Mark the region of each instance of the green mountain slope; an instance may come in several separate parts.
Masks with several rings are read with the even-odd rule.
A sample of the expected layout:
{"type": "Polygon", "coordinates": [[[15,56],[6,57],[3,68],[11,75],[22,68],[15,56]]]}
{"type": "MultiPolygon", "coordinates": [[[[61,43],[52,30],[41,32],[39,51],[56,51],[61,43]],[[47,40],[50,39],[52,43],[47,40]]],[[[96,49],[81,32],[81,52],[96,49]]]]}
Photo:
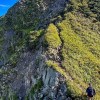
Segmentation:
{"type": "MultiPolygon", "coordinates": [[[[100,34],[98,34],[97,30],[92,30],[93,25],[96,25],[96,22],[95,24],[91,22],[89,21],[92,21],[87,18],[85,18],[81,15],[80,17],[78,13],[69,13],[64,16],[66,16],[64,20],[56,25],[56,26],[60,32],[60,37],[62,41],[62,45],[63,43],[60,53],[61,51],[61,59],[62,59],[61,63],[63,67],[64,68],[59,68],[60,66],[56,69],[61,73],[66,77],[67,77],[67,81],[71,82],[68,84],[71,85],[71,88],[74,93],[75,93],[84,94],[87,84],[90,82],[92,83],[96,90],[98,95],[99,95],[99,91],[100,85],[98,84],[100,81],[100,56],[99,51],[100,53],[100,46],[99,48],[100,42],[100,34]],[[90,24],[90,22],[91,23],[91,27],[90,24]]],[[[97,97],[96,100],[99,100],[99,97],[97,97]]],[[[49,40],[47,41],[51,44],[49,40]]],[[[57,62],[58,64],[60,63],[58,62],[57,62]]],[[[51,66],[53,67],[52,64],[51,66]]],[[[52,46],[53,48],[53,45],[52,46]]]]}
{"type": "MultiPolygon", "coordinates": [[[[88,1],[88,3],[84,0],[80,3],[77,0],[71,1],[68,9],[69,12],[64,14],[64,20],[61,21],[56,24],[57,30],[58,30],[60,35],[59,35],[62,42],[61,51],[60,49],[61,56],[62,62],[61,60],[62,68],[59,68],[60,66],[57,68],[53,67],[56,69],[66,77],[67,81],[69,81],[69,86],[71,86],[72,92],[80,94],[84,94],[86,87],[89,82],[91,82],[95,88],[97,92],[97,96],[94,98],[97,100],[99,100],[99,95],[100,89],[99,91],[100,85],[98,84],[100,81],[100,41],[100,24],[98,20],[99,20],[99,14],[98,16],[100,6],[98,0],[97,2],[93,1],[88,1]],[[90,8],[93,2],[95,2],[92,6],[94,8],[90,8]],[[96,17],[91,16],[94,15],[94,13],[96,17]],[[95,17],[96,18],[98,19],[96,21],[95,17]],[[89,3],[89,8],[88,6],[89,3]],[[87,10],[89,11],[86,11],[87,10]]],[[[54,62],[50,62],[49,64],[51,63],[51,66],[53,66],[52,63],[54,63],[54,62]]],[[[51,43],[48,39],[49,44],[51,44],[51,43]]],[[[57,62],[58,64],[59,66],[59,62],[57,62]]],[[[52,28],[51,29],[52,31],[52,28]]],[[[53,45],[52,46],[53,48],[53,45]]]]}
{"type": "Polygon", "coordinates": [[[0,50],[1,54],[0,61],[1,59],[0,66],[1,66],[0,71],[0,75],[4,75],[1,79],[0,87],[2,91],[0,95],[1,96],[0,100],[5,100],[8,98],[11,100],[17,100],[19,96],[23,98],[22,100],[34,100],[34,98],[38,100],[49,100],[47,99],[54,100],[53,96],[55,92],[53,90],[53,94],[49,89],[51,96],[48,92],[44,95],[42,90],[51,86],[52,82],[52,78],[56,79],[55,74],[59,73],[64,79],[64,83],[59,83],[58,87],[60,88],[62,84],[65,86],[64,90],[67,90],[64,95],[66,99],[63,99],[62,95],[60,99],[55,98],[58,100],[68,100],[68,96],[72,100],[86,100],[86,89],[89,83],[91,82],[93,86],[96,90],[95,100],[99,100],[100,96],[100,4],[100,0],[75,0],[65,3],[67,0],[63,0],[64,5],[61,8],[61,1],[59,0],[55,1],[50,1],[42,0],[39,2],[38,0],[34,0],[34,2],[30,1],[24,1],[20,4],[18,3],[13,7],[9,10],[5,17],[0,18],[0,50]],[[25,89],[22,88],[24,95],[20,91],[20,87],[24,85],[23,78],[25,82],[25,89]],[[26,14],[22,11],[26,9],[26,14]],[[57,7],[62,10],[56,10],[57,7]],[[50,11],[51,17],[49,15],[48,11],[50,11]],[[7,30],[9,34],[5,35],[7,30]],[[44,76],[46,72],[47,78],[44,76]],[[59,6],[56,6],[56,2],[59,6]],[[38,13],[34,12],[38,10],[38,13]],[[18,81],[18,87],[16,84],[18,81]],[[52,7],[54,7],[53,12],[52,7]],[[31,16],[30,11],[32,11],[31,16]],[[50,76],[52,74],[55,76],[50,76]],[[31,81],[30,77],[32,79],[32,83],[31,81]],[[49,81],[47,85],[47,80],[49,81]],[[37,95],[42,95],[38,97],[37,95]],[[46,9],[44,12],[44,8],[46,9]],[[10,94],[8,93],[10,90],[10,94]],[[5,99],[3,99],[3,95],[4,97],[5,99]],[[35,6],[31,5],[34,4],[35,6]],[[54,6],[51,5],[54,4],[54,6]],[[18,9],[15,8],[18,7],[18,9]],[[10,37],[8,36],[10,34],[10,37]],[[22,83],[19,82],[22,81],[22,83]]]}

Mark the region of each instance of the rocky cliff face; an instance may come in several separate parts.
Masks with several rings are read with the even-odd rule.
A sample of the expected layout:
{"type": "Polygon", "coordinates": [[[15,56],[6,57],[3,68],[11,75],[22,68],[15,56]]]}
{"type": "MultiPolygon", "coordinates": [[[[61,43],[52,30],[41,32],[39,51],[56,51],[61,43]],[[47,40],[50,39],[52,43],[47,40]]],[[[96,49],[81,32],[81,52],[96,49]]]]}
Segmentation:
{"type": "MultiPolygon", "coordinates": [[[[27,51],[25,51],[19,55],[19,58],[16,65],[14,66],[9,64],[12,64],[8,62],[9,60],[8,53],[7,55],[8,50],[11,45],[11,43],[15,43],[13,41],[13,37],[15,33],[12,31],[8,31],[6,32],[5,33],[5,38],[3,46],[3,50],[1,56],[5,57],[3,58],[4,62],[2,62],[0,81],[0,85],[1,91],[0,89],[1,94],[0,95],[5,97],[4,99],[10,99],[12,98],[14,100],[17,98],[19,100],[41,100],[39,99],[46,100],[50,99],[57,100],[71,100],[69,96],[68,98],[67,91],[66,82],[64,77],[58,72],[57,71],[46,64],[46,61],[48,61],[50,55],[47,54],[44,48],[41,43],[43,40],[44,39],[40,39],[39,44],[39,49],[34,51],[34,53],[26,50],[27,51]]],[[[42,36],[41,38],[43,38],[42,36]]],[[[0,98],[2,99],[4,98],[0,98]]]]}
{"type": "Polygon", "coordinates": [[[29,98],[33,100],[33,99],[36,100],[42,99],[45,100],[50,99],[57,100],[55,99],[59,100],[63,99],[63,100],[67,99],[67,94],[66,96],[67,91],[66,84],[63,76],[54,70],[50,68],[47,68],[45,64],[45,59],[46,59],[42,52],[42,48],[40,48],[41,50],[40,50],[34,54],[28,52],[23,54],[21,60],[15,70],[19,73],[18,74],[15,80],[15,77],[13,83],[11,83],[11,87],[13,88],[13,91],[16,91],[18,95],[19,99],[24,100],[26,95],[28,96],[25,98],[29,98]],[[36,85],[36,87],[33,86],[36,85]],[[31,87],[31,91],[30,89],[31,87]]]}
{"type": "Polygon", "coordinates": [[[24,27],[29,27],[34,26],[39,27],[44,26],[49,23],[50,23],[50,19],[54,18],[55,17],[61,13],[62,13],[62,12],[64,9],[68,1],[66,0],[48,0],[50,1],[44,0],[31,0],[29,1],[25,0],[21,0],[17,3],[10,9],[9,10],[6,16],[6,22],[7,24],[5,25],[9,25],[9,23],[12,27],[16,26],[14,27],[17,28],[20,22],[20,26],[21,28],[24,27]]]}
{"type": "MultiPolygon", "coordinates": [[[[19,100],[26,100],[24,99],[31,100],[41,100],[39,99],[46,100],[52,99],[55,100],[64,100],[68,98],[67,94],[67,90],[65,78],[59,73],[46,65],[46,61],[49,60],[48,55],[47,55],[44,47],[42,47],[43,37],[40,38],[38,45],[37,45],[39,49],[32,52],[29,51],[24,48],[25,50],[23,53],[21,52],[18,58],[19,58],[17,62],[16,60],[16,64],[14,67],[10,62],[17,57],[11,58],[12,53],[18,52],[16,50],[16,45],[18,41],[16,41],[17,37],[16,27],[19,28],[23,26],[24,27],[28,26],[28,27],[35,23],[36,20],[39,20],[39,22],[37,22],[38,27],[42,27],[50,23],[50,19],[55,17],[59,15],[64,9],[67,3],[67,1],[65,0],[48,0],[50,1],[45,0],[41,0],[41,1],[36,0],[28,1],[22,0],[17,3],[11,8],[9,10],[5,17],[5,29],[9,28],[7,29],[9,30],[3,31],[3,43],[1,53],[2,58],[1,63],[1,72],[0,85],[1,91],[0,89],[1,95],[0,93],[1,99],[10,99],[12,98],[14,100],[17,98],[19,100]],[[23,25],[19,27],[19,24],[23,25]],[[13,59],[10,61],[9,63],[9,59],[13,59]],[[15,52],[12,52],[12,48],[13,50],[15,52]],[[13,47],[14,45],[14,49],[13,47]]],[[[14,55],[12,56],[16,56],[18,55],[14,55]]],[[[67,99],[69,100],[71,98],[67,99]]],[[[22,35],[24,34],[23,32],[22,35]]]]}

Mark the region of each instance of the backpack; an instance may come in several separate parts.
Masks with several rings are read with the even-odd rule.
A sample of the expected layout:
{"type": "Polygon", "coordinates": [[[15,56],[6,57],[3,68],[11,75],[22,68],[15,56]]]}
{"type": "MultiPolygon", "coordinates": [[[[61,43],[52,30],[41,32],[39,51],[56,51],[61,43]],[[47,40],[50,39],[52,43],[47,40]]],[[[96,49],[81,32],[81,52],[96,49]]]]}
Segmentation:
{"type": "Polygon", "coordinates": [[[87,90],[88,96],[94,97],[93,96],[95,95],[95,90],[91,87],[90,86],[87,90]]]}

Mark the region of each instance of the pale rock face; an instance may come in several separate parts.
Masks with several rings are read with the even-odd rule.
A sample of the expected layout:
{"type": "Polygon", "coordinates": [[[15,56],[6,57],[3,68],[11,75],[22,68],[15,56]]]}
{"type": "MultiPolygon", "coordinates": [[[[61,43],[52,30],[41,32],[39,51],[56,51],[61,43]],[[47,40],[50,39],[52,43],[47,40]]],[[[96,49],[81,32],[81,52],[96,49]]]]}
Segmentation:
{"type": "Polygon", "coordinates": [[[38,79],[41,79],[43,81],[43,85],[40,91],[35,93],[34,95],[34,99],[37,100],[40,98],[43,98],[43,100],[49,100],[47,99],[52,98],[54,100],[67,100],[67,89],[64,77],[57,72],[53,69],[51,68],[45,67],[44,63],[45,59],[41,57],[45,57],[42,55],[44,55],[41,50],[38,51],[34,54],[33,54],[29,52],[23,54],[21,59],[23,59],[17,66],[15,70],[17,70],[18,74],[17,76],[10,85],[14,92],[15,90],[19,97],[19,100],[25,100],[21,98],[24,98],[25,96],[29,91],[32,86],[33,85],[37,83],[38,79]],[[38,59],[38,58],[42,59],[39,63],[39,64],[37,67],[35,64],[36,59],[38,59]]]}

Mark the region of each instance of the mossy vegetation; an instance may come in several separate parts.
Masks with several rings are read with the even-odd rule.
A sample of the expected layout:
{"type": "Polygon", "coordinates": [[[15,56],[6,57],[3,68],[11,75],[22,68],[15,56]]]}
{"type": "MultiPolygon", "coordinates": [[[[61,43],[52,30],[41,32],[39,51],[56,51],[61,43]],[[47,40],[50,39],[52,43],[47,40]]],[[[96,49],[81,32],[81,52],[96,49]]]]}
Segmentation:
{"type": "Polygon", "coordinates": [[[36,84],[32,87],[29,93],[26,97],[25,100],[30,100],[30,99],[34,100],[34,94],[38,92],[39,92],[43,85],[43,81],[40,79],[39,79],[36,84]]]}
{"type": "Polygon", "coordinates": [[[31,49],[35,49],[33,50],[37,49],[37,47],[39,44],[39,40],[43,35],[45,33],[44,30],[39,30],[37,31],[31,31],[28,33],[29,37],[29,48],[31,49]]]}
{"type": "Polygon", "coordinates": [[[8,100],[18,100],[18,98],[16,94],[13,94],[9,96],[8,100]]]}
{"type": "MultiPolygon", "coordinates": [[[[60,31],[60,37],[63,42],[63,46],[61,50],[61,54],[63,58],[61,63],[65,70],[63,68],[59,67],[59,63],[58,65],[53,61],[49,61],[48,60],[47,65],[52,67],[65,76],[67,80],[67,84],[71,93],[70,93],[73,98],[78,96],[85,95],[85,89],[87,88],[87,84],[90,82],[91,82],[96,90],[97,94],[99,94],[100,83],[99,78],[100,80],[100,74],[98,73],[100,69],[100,54],[99,56],[100,48],[100,35],[98,34],[98,30],[93,29],[94,22],[93,24],[91,20],[90,20],[81,15],[79,16],[77,13],[73,12],[71,13],[67,13],[65,16],[67,17],[63,21],[58,23],[57,26],[60,31]]],[[[99,28],[98,24],[100,22],[95,23],[97,29],[99,28]]],[[[95,96],[96,100],[99,100],[99,96],[97,95],[95,96]]]]}
{"type": "Polygon", "coordinates": [[[4,96],[0,97],[0,100],[18,100],[18,96],[16,94],[12,93],[11,95],[10,93],[8,97],[4,96]]]}
{"type": "Polygon", "coordinates": [[[0,52],[2,49],[2,45],[4,40],[2,27],[0,29],[0,52]]]}
{"type": "Polygon", "coordinates": [[[83,14],[84,14],[85,17],[92,18],[96,18],[99,22],[100,20],[100,13],[99,15],[100,7],[100,1],[98,0],[94,1],[96,0],[71,0],[73,1],[69,1],[69,4],[67,8],[67,11],[72,12],[70,11],[81,12],[83,14]]]}
{"type": "Polygon", "coordinates": [[[0,27],[0,31],[2,31],[2,27],[0,27]]]}
{"type": "Polygon", "coordinates": [[[45,36],[44,37],[44,44],[48,47],[53,49],[57,49],[61,44],[61,41],[59,37],[59,33],[58,30],[54,24],[50,24],[47,29],[46,32],[45,36]]]}

